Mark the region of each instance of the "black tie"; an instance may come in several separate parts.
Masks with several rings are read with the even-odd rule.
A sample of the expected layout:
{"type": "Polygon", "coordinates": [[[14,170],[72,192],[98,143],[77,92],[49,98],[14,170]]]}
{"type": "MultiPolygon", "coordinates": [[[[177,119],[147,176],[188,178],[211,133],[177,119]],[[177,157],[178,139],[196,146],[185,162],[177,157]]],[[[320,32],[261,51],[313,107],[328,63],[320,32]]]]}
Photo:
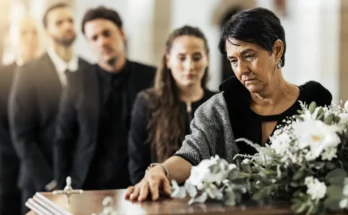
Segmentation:
{"type": "Polygon", "coordinates": [[[64,72],[66,79],[66,84],[68,85],[70,82],[70,80],[72,72],[67,68],[64,72]]]}

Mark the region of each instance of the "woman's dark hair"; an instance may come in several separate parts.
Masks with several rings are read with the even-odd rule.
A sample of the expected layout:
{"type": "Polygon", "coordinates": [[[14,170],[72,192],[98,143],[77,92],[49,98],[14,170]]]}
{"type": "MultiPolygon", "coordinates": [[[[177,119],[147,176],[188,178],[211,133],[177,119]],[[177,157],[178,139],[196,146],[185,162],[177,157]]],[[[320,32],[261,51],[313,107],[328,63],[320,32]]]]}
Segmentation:
{"type": "MultiPolygon", "coordinates": [[[[145,94],[149,103],[149,109],[151,114],[147,129],[148,129],[149,135],[148,141],[151,143],[152,159],[161,162],[174,154],[176,150],[178,150],[184,138],[185,130],[180,111],[180,103],[177,86],[170,70],[167,66],[166,59],[166,55],[170,53],[173,44],[176,38],[183,36],[192,36],[203,40],[207,56],[209,51],[206,37],[199,28],[188,26],[184,26],[177,29],[172,32],[167,40],[165,53],[163,57],[161,67],[157,70],[154,87],[146,94],[145,94]]],[[[207,80],[207,68],[201,82],[203,89],[205,87],[207,80]]]]}
{"type": "Polygon", "coordinates": [[[245,10],[240,12],[231,17],[230,20],[225,23],[219,43],[219,49],[222,54],[226,55],[225,43],[232,38],[246,42],[250,42],[256,44],[260,46],[271,53],[273,52],[273,45],[276,40],[279,39],[283,42],[284,46],[284,50],[281,58],[283,67],[285,63],[285,57],[286,45],[284,28],[282,26],[278,17],[274,13],[269,10],[262,8],[253,8],[255,9],[245,10]]]}
{"type": "Polygon", "coordinates": [[[114,10],[103,6],[99,6],[99,7],[89,9],[85,14],[82,20],[81,27],[82,33],[85,34],[85,28],[84,30],[85,24],[89,21],[91,21],[97,19],[104,19],[108,20],[112,22],[120,29],[122,28],[123,23],[121,18],[119,14],[114,10]]]}

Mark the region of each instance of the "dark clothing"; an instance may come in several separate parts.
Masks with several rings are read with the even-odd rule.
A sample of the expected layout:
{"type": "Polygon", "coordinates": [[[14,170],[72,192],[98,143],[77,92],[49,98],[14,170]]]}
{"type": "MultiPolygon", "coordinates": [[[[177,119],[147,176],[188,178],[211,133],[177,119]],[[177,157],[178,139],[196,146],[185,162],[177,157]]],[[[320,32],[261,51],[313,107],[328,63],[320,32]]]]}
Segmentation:
{"type": "MultiPolygon", "coordinates": [[[[21,161],[19,181],[19,187],[27,193],[32,193],[45,190],[45,186],[53,180],[52,142],[55,128],[56,116],[58,110],[58,106],[62,90],[62,86],[55,67],[48,54],[46,53],[39,58],[24,65],[20,68],[13,83],[9,103],[9,121],[11,130],[11,134],[15,148],[21,161]]],[[[78,66],[80,70],[89,65],[86,61],[79,59],[78,66]]],[[[67,80],[68,84],[72,80],[67,80]]],[[[79,71],[74,72],[79,74],[79,71]]]]}
{"type": "Polygon", "coordinates": [[[20,161],[16,153],[11,140],[9,127],[8,120],[8,99],[13,78],[18,67],[15,62],[7,66],[0,67],[0,214],[8,214],[15,215],[20,214],[20,191],[17,185],[20,161]]]}
{"type": "MultiPolygon", "coordinates": [[[[147,96],[153,93],[148,90],[139,94],[134,104],[132,114],[132,119],[130,132],[129,139],[129,147],[128,151],[129,157],[129,171],[131,178],[132,185],[138,183],[144,176],[146,169],[150,163],[157,162],[156,158],[155,153],[152,149],[150,141],[148,140],[149,136],[149,129],[148,124],[152,115],[150,111],[149,106],[152,102],[151,100],[152,96],[147,96]]],[[[199,106],[210,98],[215,93],[208,90],[204,90],[204,96],[198,101],[191,103],[191,113],[188,112],[185,102],[180,102],[180,113],[181,121],[184,125],[183,126],[182,137],[190,133],[190,128],[189,123],[190,123],[194,113],[199,106]]],[[[177,148],[175,150],[179,149],[181,145],[181,141],[180,143],[175,143],[177,148]]]]}
{"type": "Polygon", "coordinates": [[[195,114],[195,116],[191,123],[191,133],[185,137],[181,148],[175,154],[191,163],[193,165],[198,165],[203,159],[209,159],[213,156],[217,155],[230,163],[234,163],[236,154],[247,154],[251,155],[256,152],[243,142],[235,142],[239,138],[245,138],[261,145],[262,125],[262,121],[277,121],[279,126],[283,119],[293,116],[299,108],[297,104],[300,99],[304,102],[308,104],[314,101],[320,106],[329,105],[332,99],[331,93],[320,84],[316,82],[312,81],[300,86],[300,93],[299,98],[294,104],[281,114],[276,116],[260,116],[255,114],[250,108],[251,96],[249,92],[235,77],[231,77],[220,86],[221,93],[216,94],[210,99],[199,107],[195,114]]]}
{"type": "MultiPolygon", "coordinates": [[[[277,126],[283,126],[285,122],[283,120],[298,113],[296,111],[301,109],[299,101],[309,104],[314,100],[318,106],[330,105],[332,100],[332,96],[330,92],[321,85],[320,83],[312,81],[308,82],[303,85],[299,86],[300,92],[299,96],[295,103],[285,111],[278,115],[262,116],[257,114],[250,109],[251,96],[248,90],[240,82],[236,77],[232,77],[220,86],[220,90],[225,92],[223,94],[226,101],[235,140],[236,139],[241,138],[245,138],[262,146],[262,132],[261,123],[268,121],[277,121],[277,124],[271,135],[275,132],[277,126]]],[[[243,142],[238,142],[237,144],[241,154],[255,154],[256,150],[243,142]]]]}
{"type": "Polygon", "coordinates": [[[126,120],[122,119],[123,111],[127,110],[126,106],[127,102],[123,102],[123,97],[126,98],[126,87],[121,85],[126,84],[126,80],[129,68],[129,63],[127,63],[124,69],[116,74],[112,74],[105,71],[97,65],[97,74],[99,83],[100,95],[100,104],[101,109],[97,139],[98,146],[96,149],[94,157],[91,162],[89,171],[85,185],[85,189],[114,189],[119,187],[121,188],[126,187],[129,183],[128,177],[120,177],[120,175],[124,173],[120,172],[107,170],[103,167],[107,162],[109,167],[114,166],[118,166],[123,160],[123,154],[127,149],[125,144],[127,140],[124,134],[128,133],[128,129],[126,120]],[[108,175],[102,171],[107,171],[113,174],[108,175]],[[99,180],[100,178],[95,176],[102,176],[103,180],[99,180]]]}
{"type": "Polygon", "coordinates": [[[131,61],[127,61],[124,69],[117,74],[110,74],[102,70],[98,65],[94,65],[85,71],[81,83],[70,87],[64,92],[57,124],[54,154],[55,158],[55,177],[60,188],[64,187],[66,177],[71,175],[74,188],[92,189],[96,190],[101,189],[114,189],[125,188],[130,184],[129,179],[127,166],[128,160],[127,148],[128,132],[130,121],[131,108],[138,92],[152,86],[156,68],[131,61]]]}

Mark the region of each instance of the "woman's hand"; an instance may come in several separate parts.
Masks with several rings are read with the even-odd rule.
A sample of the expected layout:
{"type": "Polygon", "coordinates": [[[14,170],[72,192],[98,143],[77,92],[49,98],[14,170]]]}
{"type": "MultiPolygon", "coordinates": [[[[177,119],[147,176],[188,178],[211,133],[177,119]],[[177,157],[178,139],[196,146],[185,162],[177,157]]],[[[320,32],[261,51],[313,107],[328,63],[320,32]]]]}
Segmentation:
{"type": "Polygon", "coordinates": [[[163,190],[165,194],[169,196],[171,193],[171,189],[169,180],[166,176],[164,171],[161,166],[156,166],[152,168],[147,172],[142,180],[134,186],[129,186],[125,195],[125,198],[130,200],[133,201],[143,201],[145,200],[151,195],[153,201],[158,199],[160,195],[160,190],[163,190]]]}

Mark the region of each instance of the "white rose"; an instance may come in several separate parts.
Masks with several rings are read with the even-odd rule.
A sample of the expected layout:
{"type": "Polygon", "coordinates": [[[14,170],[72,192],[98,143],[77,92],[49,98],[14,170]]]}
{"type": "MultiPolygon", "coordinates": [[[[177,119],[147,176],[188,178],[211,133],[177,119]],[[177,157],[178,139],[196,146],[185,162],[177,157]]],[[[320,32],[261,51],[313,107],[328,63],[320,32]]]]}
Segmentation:
{"type": "Polygon", "coordinates": [[[317,179],[311,176],[305,178],[305,184],[306,184],[308,189],[307,190],[307,194],[309,194],[310,195],[312,200],[314,200],[321,199],[325,197],[327,188],[325,184],[326,183],[321,182],[317,179]]]}
{"type": "Polygon", "coordinates": [[[322,156],[321,156],[323,160],[327,160],[331,161],[332,159],[337,157],[337,148],[335,147],[328,147],[324,152],[323,154],[322,152],[322,156]]]}

